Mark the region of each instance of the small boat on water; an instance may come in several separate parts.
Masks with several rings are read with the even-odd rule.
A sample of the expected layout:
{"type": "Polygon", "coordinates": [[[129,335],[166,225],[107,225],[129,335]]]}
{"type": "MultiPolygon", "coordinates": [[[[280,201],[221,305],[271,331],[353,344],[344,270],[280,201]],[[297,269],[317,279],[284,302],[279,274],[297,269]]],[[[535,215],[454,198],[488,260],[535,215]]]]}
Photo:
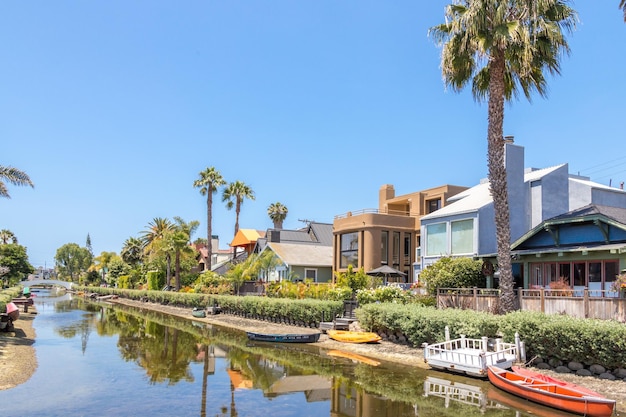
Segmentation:
{"type": "Polygon", "coordinates": [[[269,334],[263,333],[247,332],[248,339],[253,341],[268,342],[291,343],[314,343],[318,341],[321,333],[288,334],[269,334]]]}
{"type": "Polygon", "coordinates": [[[511,370],[516,373],[520,375],[549,383],[551,383],[571,389],[577,391],[586,395],[593,396],[601,398],[605,398],[605,396],[587,388],[579,385],[561,380],[532,370],[524,367],[518,366],[512,366],[511,370]]]}
{"type": "Polygon", "coordinates": [[[512,394],[528,400],[568,412],[591,417],[609,417],[613,415],[616,402],[606,398],[587,395],[573,389],[523,375],[494,366],[488,366],[487,370],[489,380],[494,386],[512,394]]]}
{"type": "Polygon", "coordinates": [[[206,311],[197,307],[194,307],[192,311],[192,316],[198,318],[205,318],[206,316],[206,311]]]}
{"type": "Polygon", "coordinates": [[[327,330],[328,337],[334,340],[342,342],[351,343],[376,343],[383,339],[377,333],[371,332],[356,331],[342,330],[327,330]]]}

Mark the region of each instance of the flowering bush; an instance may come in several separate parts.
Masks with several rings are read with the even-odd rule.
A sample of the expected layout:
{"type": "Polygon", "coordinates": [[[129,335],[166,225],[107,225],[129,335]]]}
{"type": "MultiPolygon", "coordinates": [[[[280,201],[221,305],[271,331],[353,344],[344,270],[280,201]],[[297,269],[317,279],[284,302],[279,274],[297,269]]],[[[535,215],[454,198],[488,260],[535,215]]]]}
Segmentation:
{"type": "Polygon", "coordinates": [[[626,290],[626,273],[621,273],[617,278],[612,285],[610,289],[612,291],[618,292],[626,290]]]}

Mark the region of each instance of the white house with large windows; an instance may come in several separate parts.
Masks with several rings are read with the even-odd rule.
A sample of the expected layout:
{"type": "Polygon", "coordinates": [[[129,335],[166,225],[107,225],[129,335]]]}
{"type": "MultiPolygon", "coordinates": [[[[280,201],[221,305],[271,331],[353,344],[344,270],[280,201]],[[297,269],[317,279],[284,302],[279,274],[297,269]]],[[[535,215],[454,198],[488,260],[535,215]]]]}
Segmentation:
{"type": "MultiPolygon", "coordinates": [[[[567,163],[544,169],[524,168],[524,148],[508,140],[505,144],[505,161],[507,174],[511,229],[511,242],[514,242],[544,221],[590,204],[626,208],[626,192],[622,189],[607,186],[590,181],[589,178],[569,174],[567,163]]],[[[446,206],[421,218],[421,269],[425,268],[445,256],[464,257],[472,257],[476,259],[495,260],[497,249],[493,200],[490,193],[488,181],[484,179],[481,183],[449,198],[446,206]]],[[[523,263],[513,261],[513,272],[516,287],[528,285],[529,277],[524,275],[523,263]]]]}

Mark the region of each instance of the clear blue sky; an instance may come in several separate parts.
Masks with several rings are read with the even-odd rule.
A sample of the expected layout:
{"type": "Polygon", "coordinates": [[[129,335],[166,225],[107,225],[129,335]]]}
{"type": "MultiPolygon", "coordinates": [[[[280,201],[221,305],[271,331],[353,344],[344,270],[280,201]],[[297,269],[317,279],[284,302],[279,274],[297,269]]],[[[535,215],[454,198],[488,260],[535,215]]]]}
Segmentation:
{"type": "MultiPolygon", "coordinates": [[[[0,13],[0,164],[28,172],[36,188],[8,186],[12,199],[0,199],[0,229],[10,229],[27,248],[33,266],[53,266],[56,249],[68,242],[84,246],[89,233],[94,252],[111,251],[119,253],[126,238],[139,236],[154,217],[180,218],[202,222],[193,238],[206,237],[206,201],[192,185],[201,170],[214,165],[228,182],[241,180],[254,190],[257,200],[243,203],[239,227],[264,230],[272,226],[265,210],[276,200],[289,207],[285,228],[303,227],[299,218],[331,223],[335,215],[377,206],[380,185],[393,184],[398,195],[445,184],[473,186],[486,176],[487,105],[474,103],[469,90],[460,94],[444,89],[439,66],[440,50],[427,35],[428,28],[443,21],[445,1],[272,0],[218,1],[59,1],[1,2],[0,13]]],[[[626,149],[624,141],[626,30],[618,0],[574,2],[580,18],[578,30],[569,37],[572,54],[562,60],[562,76],[549,79],[549,99],[534,97],[532,104],[522,99],[507,107],[504,132],[526,148],[526,166],[543,167],[569,162],[570,172],[589,176],[599,183],[617,185],[626,179],[626,149]]],[[[213,229],[224,249],[233,237],[235,214],[215,195],[213,229]]]]}

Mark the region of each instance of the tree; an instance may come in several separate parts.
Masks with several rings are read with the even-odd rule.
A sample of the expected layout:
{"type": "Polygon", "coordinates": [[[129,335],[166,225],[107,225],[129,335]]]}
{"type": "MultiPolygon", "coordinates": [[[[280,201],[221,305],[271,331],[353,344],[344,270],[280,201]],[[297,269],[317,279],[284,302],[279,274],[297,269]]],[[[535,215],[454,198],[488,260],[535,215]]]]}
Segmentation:
{"type": "Polygon", "coordinates": [[[268,215],[273,222],[275,229],[282,229],[284,220],[287,216],[288,210],[286,206],[279,202],[277,202],[270,205],[267,210],[268,215]]]}
{"type": "Polygon", "coordinates": [[[28,274],[34,272],[34,268],[28,261],[26,247],[20,245],[15,243],[0,244],[0,267],[8,268],[8,271],[3,269],[5,273],[1,274],[4,281],[9,285],[16,284],[28,274]]]}
{"type": "Polygon", "coordinates": [[[81,274],[85,273],[91,264],[92,263],[92,259],[88,249],[81,247],[75,243],[68,243],[57,249],[55,256],[55,263],[58,271],[61,278],[69,278],[70,281],[75,281],[79,278],[81,274]]]}
{"type": "Polygon", "coordinates": [[[1,229],[3,230],[0,230],[0,244],[7,244],[12,243],[17,244],[18,242],[17,238],[14,234],[14,233],[9,230],[5,229],[1,229]]]}
{"type": "Polygon", "coordinates": [[[622,10],[624,15],[624,20],[626,23],[626,0],[621,0],[619,6],[622,10]]]}
{"type": "Polygon", "coordinates": [[[164,242],[166,235],[174,230],[174,226],[167,218],[154,218],[153,221],[148,224],[148,229],[142,232],[141,240],[144,242],[144,253],[152,259],[156,256],[163,254],[166,260],[166,281],[168,288],[171,284],[171,254],[173,250],[171,242],[164,242]]]}
{"type": "Polygon", "coordinates": [[[26,173],[17,169],[13,167],[7,166],[0,166],[0,196],[10,198],[7,187],[5,181],[18,186],[30,186],[34,188],[34,184],[26,173]]]}
{"type": "Polygon", "coordinates": [[[228,184],[228,186],[223,190],[222,199],[223,202],[227,202],[226,207],[230,210],[235,206],[236,218],[234,234],[235,236],[239,229],[239,217],[242,203],[243,204],[244,199],[255,200],[254,192],[249,186],[240,181],[236,181],[228,184]]]}
{"type": "Polygon", "coordinates": [[[99,273],[102,281],[106,283],[106,276],[110,269],[110,264],[115,258],[119,258],[115,252],[109,252],[103,251],[100,255],[94,258],[94,263],[90,269],[99,273]]]}
{"type": "Polygon", "coordinates": [[[226,182],[218,171],[214,167],[210,167],[199,173],[200,178],[193,183],[194,187],[199,188],[201,195],[207,197],[207,256],[205,260],[205,264],[208,270],[210,270],[212,266],[211,262],[212,262],[212,205],[213,195],[217,192],[218,188],[226,184],[226,182]]]}
{"type": "Polygon", "coordinates": [[[184,221],[181,217],[174,217],[175,223],[175,232],[172,237],[173,241],[173,245],[175,252],[175,270],[176,290],[180,290],[181,286],[181,255],[184,253],[193,253],[194,249],[190,245],[192,235],[199,226],[199,222],[195,220],[191,221],[188,223],[184,221]]]}
{"type": "Polygon", "coordinates": [[[93,258],[93,250],[90,235],[88,232],[86,239],[86,247],[90,253],[93,258]]]}
{"type": "Polygon", "coordinates": [[[134,237],[129,237],[124,243],[120,254],[121,258],[128,264],[134,267],[140,264],[143,258],[144,246],[143,242],[139,239],[134,237]]]}
{"type": "Polygon", "coordinates": [[[506,171],[504,161],[504,146],[503,127],[505,102],[517,97],[520,89],[529,101],[533,90],[543,97],[547,94],[547,84],[544,71],[554,74],[560,74],[559,59],[563,53],[569,53],[569,47],[562,31],[571,32],[575,27],[577,16],[575,11],[567,5],[568,0],[457,0],[446,8],[446,23],[430,28],[430,33],[442,48],[441,64],[444,82],[455,91],[461,91],[471,80],[473,97],[478,101],[488,100],[488,177],[494,205],[498,264],[500,271],[501,306],[502,312],[513,311],[515,303],[510,253],[510,225],[506,171]]]}

